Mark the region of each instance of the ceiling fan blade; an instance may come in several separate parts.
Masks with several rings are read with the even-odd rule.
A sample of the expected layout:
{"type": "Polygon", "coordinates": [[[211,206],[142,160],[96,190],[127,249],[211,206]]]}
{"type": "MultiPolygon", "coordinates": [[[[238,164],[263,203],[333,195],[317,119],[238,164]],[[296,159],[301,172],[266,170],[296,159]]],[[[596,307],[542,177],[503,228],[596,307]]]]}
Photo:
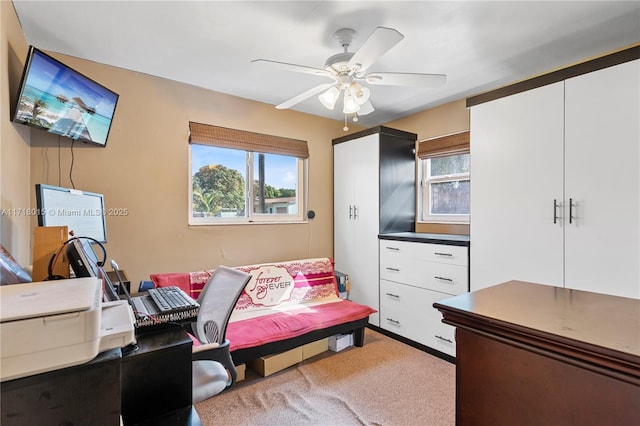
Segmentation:
{"type": "Polygon", "coordinates": [[[250,61],[255,64],[263,65],[295,72],[305,73],[309,74],[322,76],[333,77],[333,73],[326,70],[322,69],[287,63],[263,59],[258,59],[250,61]]]}
{"type": "Polygon", "coordinates": [[[313,95],[318,94],[326,90],[336,84],[332,82],[333,83],[327,83],[316,86],[288,100],[276,106],[277,109],[285,109],[289,108],[294,105],[305,100],[313,95]]]}
{"type": "Polygon", "coordinates": [[[357,52],[353,55],[348,64],[349,69],[355,67],[360,71],[365,70],[370,66],[389,50],[402,40],[405,37],[395,29],[383,27],[377,27],[373,33],[364,43],[357,52]]]}
{"type": "Polygon", "coordinates": [[[431,74],[409,73],[389,73],[377,72],[368,74],[365,78],[366,82],[373,85],[387,85],[402,86],[425,87],[438,87],[446,83],[446,75],[442,74],[431,74]]]}

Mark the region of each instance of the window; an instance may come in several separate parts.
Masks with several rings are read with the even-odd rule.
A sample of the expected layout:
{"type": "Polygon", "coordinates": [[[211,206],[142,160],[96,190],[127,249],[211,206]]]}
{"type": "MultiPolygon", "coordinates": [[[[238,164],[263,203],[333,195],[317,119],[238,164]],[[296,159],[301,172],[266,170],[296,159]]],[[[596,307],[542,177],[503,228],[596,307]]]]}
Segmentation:
{"type": "Polygon", "coordinates": [[[190,123],[191,136],[190,155],[190,210],[189,224],[216,224],[282,222],[298,222],[303,220],[306,156],[306,142],[194,123],[190,123]],[[282,143],[270,146],[279,139],[288,143],[295,142],[294,149],[299,144],[304,146],[303,151],[287,150],[282,143]],[[203,129],[210,133],[205,135],[203,129]]]}
{"type": "Polygon", "coordinates": [[[420,217],[422,221],[448,223],[452,222],[469,223],[470,195],[470,166],[469,143],[469,131],[439,138],[435,138],[420,142],[418,152],[420,158],[421,184],[420,198],[421,212],[420,217]]]}

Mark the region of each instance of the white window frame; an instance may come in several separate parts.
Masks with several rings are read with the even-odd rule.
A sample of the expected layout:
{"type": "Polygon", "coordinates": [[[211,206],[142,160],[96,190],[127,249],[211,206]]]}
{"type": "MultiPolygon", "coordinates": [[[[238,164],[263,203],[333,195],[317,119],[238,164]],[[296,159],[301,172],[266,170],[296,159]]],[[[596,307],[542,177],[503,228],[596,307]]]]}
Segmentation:
{"type": "Polygon", "coordinates": [[[294,157],[297,161],[296,203],[298,208],[297,214],[259,213],[253,213],[253,177],[254,171],[253,162],[254,156],[260,153],[237,149],[237,150],[245,153],[246,160],[245,181],[245,210],[248,216],[240,217],[193,217],[193,199],[192,150],[190,144],[189,149],[188,185],[189,183],[188,197],[188,224],[196,226],[205,225],[227,225],[250,224],[298,223],[303,223],[307,222],[305,214],[307,201],[308,178],[307,167],[308,159],[302,158],[294,157]]]}
{"type": "MultiPolygon", "coordinates": [[[[452,182],[470,180],[470,173],[461,173],[438,176],[434,178],[430,178],[430,158],[422,158],[420,162],[421,178],[420,183],[421,189],[420,193],[421,197],[420,203],[421,209],[421,220],[418,222],[431,223],[446,223],[469,224],[470,214],[454,215],[446,215],[430,214],[430,207],[431,184],[436,183],[452,182]]],[[[451,155],[459,155],[459,152],[451,155]]]]}

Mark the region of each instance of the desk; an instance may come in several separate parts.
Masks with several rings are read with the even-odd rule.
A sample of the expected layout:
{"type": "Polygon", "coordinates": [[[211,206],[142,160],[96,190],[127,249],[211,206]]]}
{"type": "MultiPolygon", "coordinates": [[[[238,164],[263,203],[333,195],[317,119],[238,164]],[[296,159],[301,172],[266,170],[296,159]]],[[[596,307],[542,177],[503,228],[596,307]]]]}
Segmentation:
{"type": "Polygon", "coordinates": [[[612,296],[516,281],[506,283],[450,298],[433,305],[443,313],[443,322],[456,327],[456,424],[461,425],[640,425],[640,300],[612,296]]]}
{"type": "Polygon", "coordinates": [[[22,426],[51,425],[79,425],[118,426],[120,422],[120,368],[121,352],[119,348],[102,353],[87,363],[4,382],[0,385],[1,389],[1,415],[0,422],[3,426],[18,425],[22,426]]]}
{"type": "Polygon", "coordinates": [[[137,349],[123,354],[121,365],[121,407],[124,426],[149,424],[154,425],[166,424],[171,426],[188,425],[201,425],[200,421],[192,405],[192,341],[180,325],[162,325],[137,333],[137,349]]]}

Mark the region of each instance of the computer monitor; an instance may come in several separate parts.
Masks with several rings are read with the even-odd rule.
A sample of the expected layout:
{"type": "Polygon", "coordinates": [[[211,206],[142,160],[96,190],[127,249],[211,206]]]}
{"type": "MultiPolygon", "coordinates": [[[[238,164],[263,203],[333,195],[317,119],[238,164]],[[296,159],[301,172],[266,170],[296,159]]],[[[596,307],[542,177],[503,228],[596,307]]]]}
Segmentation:
{"type": "Polygon", "coordinates": [[[73,235],[80,237],[90,237],[102,243],[107,242],[106,223],[106,214],[104,200],[104,196],[101,194],[73,189],[44,184],[36,184],[36,197],[38,226],[67,226],[69,231],[73,231],[73,235]]]}

